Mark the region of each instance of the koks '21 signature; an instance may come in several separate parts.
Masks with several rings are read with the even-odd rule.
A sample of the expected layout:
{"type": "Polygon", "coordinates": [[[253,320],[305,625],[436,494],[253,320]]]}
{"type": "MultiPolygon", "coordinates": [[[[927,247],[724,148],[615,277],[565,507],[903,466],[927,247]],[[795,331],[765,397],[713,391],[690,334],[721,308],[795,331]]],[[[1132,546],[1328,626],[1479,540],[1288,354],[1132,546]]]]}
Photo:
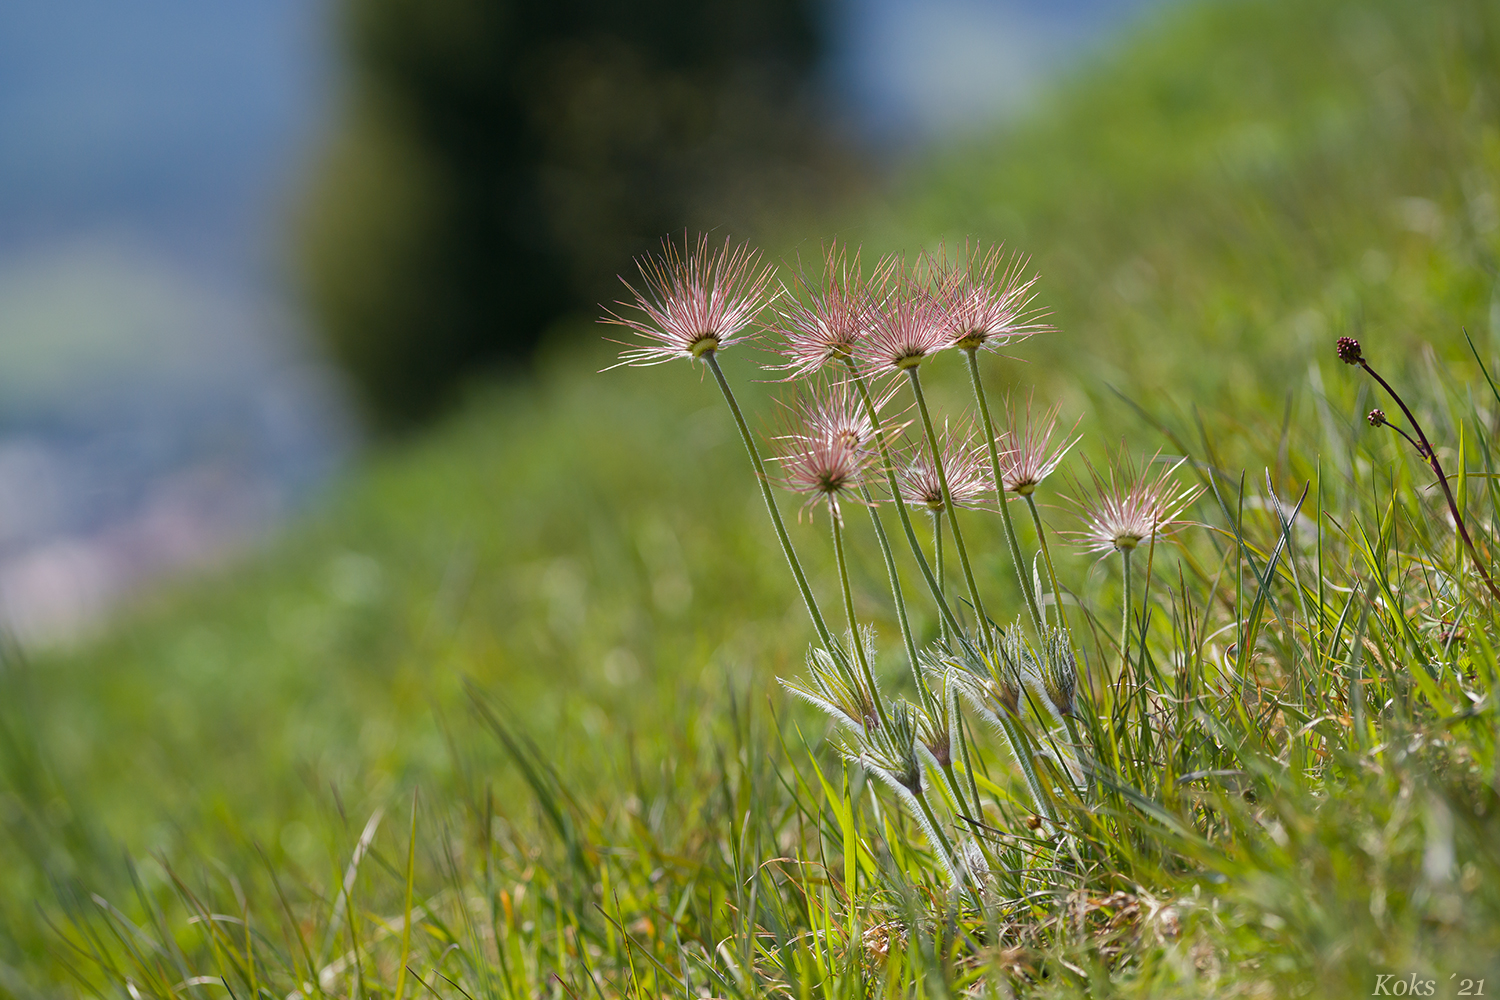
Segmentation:
{"type": "MultiPolygon", "coordinates": [[[[1403,977],[1399,977],[1395,974],[1382,974],[1377,976],[1373,996],[1398,996],[1435,997],[1438,979],[1420,979],[1415,972],[1403,977]]],[[[1460,979],[1456,973],[1449,977],[1457,988],[1456,996],[1465,997],[1480,997],[1485,995],[1485,979],[1460,979]]]]}

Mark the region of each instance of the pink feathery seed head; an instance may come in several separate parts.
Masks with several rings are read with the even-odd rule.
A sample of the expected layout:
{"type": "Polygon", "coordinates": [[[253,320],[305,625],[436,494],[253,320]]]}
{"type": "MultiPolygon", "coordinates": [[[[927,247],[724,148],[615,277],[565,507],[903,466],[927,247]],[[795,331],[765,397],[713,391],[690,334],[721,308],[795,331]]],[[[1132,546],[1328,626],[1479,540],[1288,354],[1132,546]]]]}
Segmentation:
{"type": "Polygon", "coordinates": [[[1166,537],[1181,523],[1177,519],[1188,504],[1198,496],[1200,489],[1180,486],[1172,477],[1183,459],[1167,464],[1154,478],[1150,478],[1150,466],[1161,459],[1160,452],[1137,471],[1123,449],[1105,476],[1090,464],[1088,468],[1094,487],[1094,496],[1087,502],[1073,501],[1080,507],[1085,530],[1073,533],[1087,551],[1103,553],[1132,550],[1143,542],[1166,537]]]}
{"type": "Polygon", "coordinates": [[[998,243],[981,253],[977,246],[966,244],[962,260],[950,263],[941,249],[928,265],[933,278],[935,299],[943,316],[945,345],[971,351],[984,347],[995,348],[1050,329],[1041,319],[1043,314],[1033,306],[1037,276],[1025,274],[1028,261],[1019,254],[1006,254],[998,243]]]}
{"type": "Polygon", "coordinates": [[[865,335],[872,306],[870,285],[861,272],[860,250],[856,248],[851,258],[846,245],[834,243],[826,249],[821,280],[812,278],[799,269],[792,288],[783,287],[785,306],[777,310],[777,319],[771,328],[784,340],[778,351],[786,362],[775,367],[789,372],[788,379],[808,376],[827,364],[852,358],[858,341],[865,335]]]}
{"type": "Polygon", "coordinates": [[[637,260],[642,280],[640,289],[621,278],[635,301],[617,303],[640,314],[626,317],[608,309],[600,321],[623,326],[633,331],[644,343],[630,345],[621,353],[619,365],[653,365],[684,357],[695,360],[744,340],[742,333],[766,304],[766,295],[773,273],[771,267],[762,265],[760,253],[746,244],[735,245],[727,238],[722,248],[715,250],[704,233],[692,245],[684,232],[683,246],[664,239],[662,254],[637,260]]]}
{"type": "Polygon", "coordinates": [[[1033,493],[1038,485],[1055,470],[1081,436],[1068,440],[1066,434],[1054,447],[1049,444],[1056,427],[1061,404],[1056,404],[1038,417],[1033,418],[1032,407],[1034,395],[1029,395],[1022,411],[1008,399],[1005,405],[1008,428],[997,436],[997,447],[1000,453],[1000,475],[1004,490],[1023,496],[1033,493]]]}
{"type": "Polygon", "coordinates": [[[856,358],[878,370],[898,372],[917,366],[927,357],[946,346],[943,315],[931,291],[898,259],[889,258],[878,271],[883,279],[871,310],[867,333],[856,345],[856,358]]]}
{"type": "MultiPolygon", "coordinates": [[[[946,422],[938,446],[950,495],[955,506],[969,506],[995,491],[987,460],[976,443],[976,434],[969,420],[961,420],[956,430],[946,422]]],[[[924,441],[917,441],[904,450],[908,456],[899,468],[898,483],[902,499],[911,506],[937,511],[944,507],[942,485],[929,448],[924,441]]]]}
{"type": "MultiPolygon", "coordinates": [[[[818,387],[814,390],[811,401],[797,407],[797,424],[803,436],[824,438],[856,448],[869,449],[874,439],[874,427],[859,397],[846,381],[818,387]]],[[[877,412],[891,396],[884,394],[874,399],[877,412]]]]}
{"type": "Polygon", "coordinates": [[[809,506],[820,500],[825,501],[834,517],[840,517],[839,499],[856,494],[873,462],[874,456],[870,444],[873,434],[870,423],[855,406],[845,386],[833,390],[818,392],[791,405],[784,433],[778,436],[784,445],[776,459],[782,463],[784,485],[788,490],[806,495],[809,506]]]}

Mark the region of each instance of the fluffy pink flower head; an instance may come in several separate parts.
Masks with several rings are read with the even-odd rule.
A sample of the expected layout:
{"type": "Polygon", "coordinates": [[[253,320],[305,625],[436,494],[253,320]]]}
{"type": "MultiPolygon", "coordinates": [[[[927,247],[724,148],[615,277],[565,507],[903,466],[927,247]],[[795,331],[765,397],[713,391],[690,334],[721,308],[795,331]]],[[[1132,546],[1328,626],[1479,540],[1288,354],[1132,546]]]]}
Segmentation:
{"type": "Polygon", "coordinates": [[[1137,471],[1122,449],[1121,455],[1105,476],[1089,464],[1089,472],[1094,484],[1094,497],[1087,502],[1079,503],[1085,530],[1074,533],[1086,549],[1092,552],[1129,551],[1141,544],[1169,534],[1179,523],[1177,519],[1187,505],[1198,496],[1198,488],[1180,486],[1171,477],[1183,460],[1167,464],[1154,479],[1149,476],[1150,466],[1160,458],[1159,453],[1137,471]]]}
{"type": "MultiPolygon", "coordinates": [[[[870,285],[861,274],[859,250],[850,259],[845,246],[835,244],[827,249],[821,283],[799,273],[795,289],[784,289],[786,305],[778,309],[778,320],[773,329],[785,340],[779,351],[786,363],[777,367],[790,372],[788,379],[809,375],[831,362],[843,361],[853,356],[857,344],[865,334],[870,320],[871,302],[870,285]]],[[[874,283],[882,279],[878,270],[874,283]]]]}
{"type": "Polygon", "coordinates": [[[874,461],[872,425],[845,386],[816,392],[810,397],[793,404],[785,433],[779,436],[784,444],[778,459],[782,464],[784,485],[791,491],[807,495],[808,505],[824,500],[835,518],[840,516],[839,500],[857,492],[874,461]]]}
{"type": "Polygon", "coordinates": [[[929,265],[935,276],[937,301],[944,318],[946,345],[966,350],[997,347],[1048,329],[1040,320],[1040,312],[1032,306],[1036,276],[1025,277],[1026,260],[1019,255],[1006,255],[999,244],[980,254],[977,247],[965,247],[964,264],[949,264],[940,253],[929,265]]]}
{"type": "Polygon", "coordinates": [[[1000,456],[1000,474],[1004,490],[1023,496],[1033,493],[1038,485],[1055,470],[1067,453],[1082,438],[1062,439],[1054,448],[1049,443],[1056,426],[1061,404],[1054,406],[1037,418],[1032,415],[1032,398],[1028,397],[1023,411],[1019,411],[1008,401],[1006,405],[1008,429],[997,435],[997,446],[1000,456]]]}
{"type": "MultiPolygon", "coordinates": [[[[797,407],[796,433],[806,437],[821,437],[857,448],[868,449],[874,441],[874,427],[858,396],[847,383],[837,383],[816,389],[811,400],[797,407]]],[[[890,398],[890,393],[874,396],[874,402],[877,413],[890,398]]]]}
{"type": "Polygon", "coordinates": [[[925,358],[946,346],[943,313],[931,293],[897,260],[887,260],[878,271],[884,279],[876,302],[870,313],[868,333],[856,343],[856,358],[878,370],[899,372],[919,365],[925,358]]]}
{"type": "MultiPolygon", "coordinates": [[[[939,446],[939,450],[950,494],[955,505],[967,506],[993,492],[994,486],[987,462],[975,442],[976,435],[967,421],[956,432],[945,422],[939,446]]],[[[898,483],[902,499],[910,505],[936,511],[944,507],[941,483],[931,455],[931,449],[919,441],[913,445],[899,472],[898,483]]]]}
{"type": "Polygon", "coordinates": [[[662,255],[637,260],[643,281],[640,290],[621,277],[635,302],[617,304],[638,310],[640,316],[623,316],[609,310],[600,321],[623,326],[635,332],[644,342],[622,351],[620,365],[654,365],[682,357],[696,359],[746,339],[741,334],[765,305],[765,296],[772,274],[771,267],[762,267],[760,253],[745,244],[734,246],[727,238],[722,248],[715,252],[706,235],[700,235],[690,251],[685,233],[682,249],[664,239],[662,255]]]}

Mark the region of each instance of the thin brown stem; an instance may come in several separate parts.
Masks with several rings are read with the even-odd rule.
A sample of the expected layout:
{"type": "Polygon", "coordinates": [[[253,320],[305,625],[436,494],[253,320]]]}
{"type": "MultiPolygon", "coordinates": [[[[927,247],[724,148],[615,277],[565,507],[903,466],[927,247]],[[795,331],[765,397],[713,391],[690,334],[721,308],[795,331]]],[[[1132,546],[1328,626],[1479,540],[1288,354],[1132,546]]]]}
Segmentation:
{"type": "Polygon", "coordinates": [[[1381,385],[1401,409],[1418,437],[1417,450],[1436,475],[1461,538],[1492,596],[1500,602],[1500,592],[1476,550],[1436,453],[1417,419],[1399,395],[1364,359],[1360,358],[1357,363],[1381,385]]]}

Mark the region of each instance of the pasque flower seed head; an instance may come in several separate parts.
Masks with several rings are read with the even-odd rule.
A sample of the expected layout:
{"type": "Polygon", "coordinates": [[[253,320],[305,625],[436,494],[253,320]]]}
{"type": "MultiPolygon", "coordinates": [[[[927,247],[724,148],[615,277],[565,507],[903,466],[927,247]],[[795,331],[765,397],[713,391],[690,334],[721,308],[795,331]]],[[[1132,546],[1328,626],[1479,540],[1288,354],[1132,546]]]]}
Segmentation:
{"type": "Polygon", "coordinates": [[[943,313],[930,291],[917,281],[899,261],[890,260],[882,264],[880,272],[884,280],[871,311],[868,332],[858,342],[855,353],[857,359],[879,371],[900,372],[920,364],[925,358],[946,346],[943,313]]]}
{"type": "Polygon", "coordinates": [[[1041,482],[1055,470],[1067,453],[1081,438],[1064,439],[1054,448],[1049,446],[1058,418],[1060,403],[1034,420],[1032,413],[1032,401],[1029,397],[1021,413],[1007,401],[1006,408],[1009,427],[997,436],[1000,471],[1003,486],[1006,491],[1022,496],[1030,495],[1041,482]]]}
{"type": "Polygon", "coordinates": [[[1116,550],[1130,550],[1170,531],[1182,511],[1198,494],[1198,489],[1180,486],[1171,478],[1180,461],[1168,465],[1154,479],[1149,476],[1150,461],[1138,471],[1123,453],[1105,476],[1090,464],[1089,470],[1094,486],[1094,495],[1089,501],[1080,503],[1085,529],[1077,534],[1087,551],[1107,553],[1116,550]]]}
{"type": "Polygon", "coordinates": [[[808,496],[808,503],[824,500],[835,518],[840,516],[839,501],[857,491],[874,459],[872,448],[873,428],[851,395],[842,385],[835,389],[821,391],[793,405],[787,428],[779,438],[785,443],[778,459],[782,464],[784,484],[788,489],[808,496]]]}
{"type": "Polygon", "coordinates": [[[1024,276],[1026,260],[1017,255],[1007,256],[1001,246],[997,245],[982,254],[975,248],[967,248],[963,264],[950,264],[940,255],[931,262],[936,290],[934,297],[942,314],[947,345],[965,350],[997,347],[1048,329],[1032,306],[1035,276],[1024,276]]]}
{"type": "Polygon", "coordinates": [[[643,279],[639,289],[621,277],[635,301],[618,305],[637,310],[640,316],[624,316],[609,310],[600,321],[623,326],[635,332],[644,343],[628,346],[621,354],[620,365],[655,365],[682,357],[697,359],[746,339],[742,334],[765,305],[766,292],[772,275],[771,267],[761,265],[760,253],[745,244],[735,246],[727,238],[722,248],[714,250],[705,234],[690,248],[685,234],[683,248],[664,240],[662,254],[637,261],[643,279]]]}
{"type": "MultiPolygon", "coordinates": [[[[773,328],[783,341],[778,350],[786,362],[776,367],[790,372],[789,379],[813,374],[830,362],[842,361],[853,356],[857,344],[867,331],[872,307],[870,284],[861,274],[859,250],[850,257],[845,246],[835,245],[827,249],[821,282],[799,274],[795,281],[795,288],[785,289],[773,328]]],[[[881,271],[877,269],[876,284],[881,281],[881,271]]],[[[888,260],[881,267],[891,266],[888,260]]]]}
{"type": "MultiPolygon", "coordinates": [[[[945,422],[939,448],[950,496],[956,506],[968,506],[994,491],[993,481],[986,461],[976,444],[974,431],[964,422],[956,431],[945,422]]],[[[912,446],[908,458],[899,470],[898,482],[902,500],[913,506],[935,511],[943,509],[944,501],[941,482],[929,449],[918,442],[912,446]]]]}

